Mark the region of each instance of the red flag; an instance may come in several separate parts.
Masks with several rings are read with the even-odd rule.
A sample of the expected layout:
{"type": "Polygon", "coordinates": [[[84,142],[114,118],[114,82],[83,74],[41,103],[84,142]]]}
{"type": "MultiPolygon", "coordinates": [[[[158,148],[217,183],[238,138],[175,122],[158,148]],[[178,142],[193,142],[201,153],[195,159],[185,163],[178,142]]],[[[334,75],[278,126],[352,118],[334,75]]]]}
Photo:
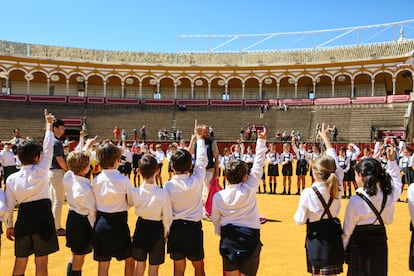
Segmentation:
{"type": "Polygon", "coordinates": [[[221,190],[223,190],[222,189],[219,183],[219,179],[220,178],[216,177],[211,180],[210,185],[209,193],[205,204],[205,208],[207,215],[211,216],[212,210],[213,197],[215,193],[221,190]]]}

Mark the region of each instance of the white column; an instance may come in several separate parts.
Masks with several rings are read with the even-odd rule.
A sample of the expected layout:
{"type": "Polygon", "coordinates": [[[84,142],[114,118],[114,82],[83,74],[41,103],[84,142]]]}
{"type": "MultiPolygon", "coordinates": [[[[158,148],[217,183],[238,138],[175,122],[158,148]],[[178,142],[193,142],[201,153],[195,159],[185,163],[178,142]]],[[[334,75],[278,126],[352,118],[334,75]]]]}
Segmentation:
{"type": "Polygon", "coordinates": [[[160,92],[160,83],[161,82],[157,81],[157,89],[156,87],[157,91],[157,94],[161,93],[160,92]]]}
{"type": "Polygon", "coordinates": [[[371,79],[372,92],[371,95],[372,96],[376,95],[375,94],[375,79],[371,79]]]}
{"type": "Polygon", "coordinates": [[[125,85],[123,81],[122,80],[121,87],[121,97],[124,98],[125,98],[125,93],[124,88],[125,90],[125,85]]]}
{"type": "Polygon", "coordinates": [[[277,85],[276,94],[277,99],[281,98],[280,97],[280,82],[281,81],[277,80],[276,87],[277,85]]]}
{"type": "Polygon", "coordinates": [[[142,99],[142,82],[140,79],[139,84],[139,98],[142,99]]]}
{"type": "Polygon", "coordinates": [[[262,100],[262,84],[260,81],[259,86],[259,99],[262,100]]]}
{"type": "Polygon", "coordinates": [[[177,82],[174,82],[174,99],[177,99],[177,82]]]}
{"type": "Polygon", "coordinates": [[[295,98],[297,98],[297,91],[298,83],[299,82],[295,81],[295,98]]]}
{"type": "Polygon", "coordinates": [[[229,84],[225,83],[225,91],[226,99],[228,99],[228,95],[227,97],[228,93],[228,85],[229,84]]]}
{"type": "Polygon", "coordinates": [[[191,99],[194,99],[194,84],[195,83],[191,82],[191,99]]]}
{"type": "Polygon", "coordinates": [[[107,90],[106,81],[105,79],[103,82],[103,97],[106,97],[107,90]]]}
{"type": "Polygon", "coordinates": [[[208,85],[208,98],[210,101],[211,97],[211,83],[209,80],[208,85]]]}
{"type": "Polygon", "coordinates": [[[245,84],[243,81],[242,86],[242,98],[244,101],[245,97],[245,84]]]}
{"type": "Polygon", "coordinates": [[[332,97],[335,97],[335,80],[333,80],[335,79],[331,80],[332,91],[331,94],[332,92],[332,97]]]}
{"type": "Polygon", "coordinates": [[[69,88],[70,80],[68,79],[66,79],[66,95],[69,96],[69,88]]]}
{"type": "Polygon", "coordinates": [[[50,93],[50,78],[51,77],[47,78],[47,95],[51,94],[50,93]]]}
{"type": "Polygon", "coordinates": [[[392,79],[393,86],[393,90],[391,91],[393,91],[393,95],[397,94],[396,93],[396,79],[394,76],[392,79]]]}
{"type": "Polygon", "coordinates": [[[351,79],[351,96],[352,98],[355,97],[354,92],[354,79],[351,79]]]}
{"type": "Polygon", "coordinates": [[[316,92],[316,80],[314,80],[313,83],[313,94],[315,98],[316,92]]]}

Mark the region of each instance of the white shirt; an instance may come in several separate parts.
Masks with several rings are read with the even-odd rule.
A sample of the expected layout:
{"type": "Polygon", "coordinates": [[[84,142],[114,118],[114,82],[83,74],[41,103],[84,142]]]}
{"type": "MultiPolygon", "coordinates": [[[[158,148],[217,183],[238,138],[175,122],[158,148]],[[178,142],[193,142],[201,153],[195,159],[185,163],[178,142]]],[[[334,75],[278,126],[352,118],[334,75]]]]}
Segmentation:
{"type": "Polygon", "coordinates": [[[414,165],[414,160],[413,156],[403,156],[401,157],[400,157],[399,161],[399,165],[400,169],[406,168],[409,167],[413,167],[414,165]]]}
{"type": "Polygon", "coordinates": [[[255,158],[255,154],[253,153],[245,153],[243,156],[242,160],[247,163],[253,163],[255,158]]]}
{"type": "Polygon", "coordinates": [[[2,221],[5,219],[3,218],[7,211],[7,209],[4,193],[2,189],[0,189],[0,221],[2,221]]]}
{"type": "Polygon", "coordinates": [[[310,152],[309,154],[306,150],[302,150],[300,149],[295,145],[292,146],[292,147],[297,157],[297,161],[298,160],[306,159],[304,160],[310,159],[310,152]]]}
{"type": "MultiPolygon", "coordinates": [[[[363,225],[375,223],[376,224],[380,224],[375,214],[364,200],[354,194],[349,201],[345,213],[342,239],[345,249],[348,244],[350,237],[352,234],[356,225],[363,225]]],[[[392,178],[392,193],[388,197],[385,207],[381,214],[381,216],[385,224],[389,224],[393,222],[394,216],[395,203],[401,195],[401,180],[399,172],[400,172],[398,165],[396,161],[387,161],[387,171],[392,178]]],[[[377,210],[380,211],[383,198],[383,193],[380,187],[378,187],[378,191],[376,195],[370,197],[361,186],[356,192],[362,193],[369,199],[377,210]]]]}
{"type": "Polygon", "coordinates": [[[414,227],[414,185],[409,185],[407,193],[408,199],[408,205],[410,216],[410,220],[414,227]]]}
{"type": "Polygon", "coordinates": [[[125,157],[125,161],[131,163],[132,163],[132,152],[128,149],[126,149],[123,153],[123,154],[125,157]]]}
{"type": "Polygon", "coordinates": [[[171,202],[169,197],[168,192],[160,188],[155,184],[148,184],[144,182],[140,187],[132,189],[132,192],[135,209],[135,213],[138,217],[142,217],[143,219],[157,221],[162,221],[164,228],[164,232],[168,234],[170,226],[172,222],[172,213],[171,202]]]}
{"type": "Polygon", "coordinates": [[[132,197],[130,180],[128,177],[124,176],[116,169],[103,169],[101,173],[94,178],[92,184],[93,190],[96,200],[96,206],[97,210],[102,212],[111,213],[127,211],[129,207],[133,205],[133,201],[132,197]]]}
{"type": "Polygon", "coordinates": [[[43,150],[37,164],[23,165],[19,171],[9,176],[6,183],[7,188],[5,192],[5,195],[8,212],[6,222],[6,227],[13,227],[13,213],[16,203],[22,203],[46,199],[50,199],[49,190],[49,169],[51,165],[53,156],[54,134],[52,131],[46,131],[43,143],[43,150]]]}
{"type": "Polygon", "coordinates": [[[156,158],[158,164],[162,164],[165,157],[165,155],[163,151],[162,150],[158,150],[154,151],[155,150],[150,149],[151,154],[156,158]]]}
{"type": "Polygon", "coordinates": [[[9,150],[7,150],[3,149],[0,153],[0,162],[2,163],[3,167],[11,166],[15,166],[16,164],[16,160],[14,154],[11,149],[9,150]]]}
{"type": "Polygon", "coordinates": [[[93,228],[96,217],[95,197],[90,183],[89,179],[81,176],[76,175],[70,170],[66,172],[62,181],[65,189],[67,201],[71,210],[79,214],[88,216],[88,221],[93,228]]]}
{"type": "Polygon", "coordinates": [[[173,215],[173,220],[182,219],[192,221],[200,221],[203,216],[203,204],[201,195],[206,173],[206,167],[208,163],[206,147],[204,139],[201,139],[196,142],[197,148],[196,153],[197,155],[193,173],[190,177],[188,174],[182,174],[174,175],[172,179],[165,184],[164,188],[169,194],[171,202],[173,215]]]}
{"type": "Polygon", "coordinates": [[[258,138],[256,145],[256,154],[253,166],[246,182],[242,182],[237,184],[233,184],[227,185],[225,189],[216,193],[213,198],[213,205],[211,218],[214,225],[216,234],[220,234],[221,227],[230,224],[256,229],[260,229],[260,219],[257,205],[256,192],[259,185],[265,163],[265,153],[267,149],[265,140],[258,138]]]}
{"type": "MultiPolygon", "coordinates": [[[[297,211],[294,215],[294,220],[297,225],[304,224],[309,220],[309,222],[319,221],[321,217],[325,210],[321,202],[312,187],[316,187],[322,196],[326,203],[328,203],[330,198],[330,194],[328,186],[322,182],[314,182],[311,187],[306,188],[302,191],[299,202],[297,211]]],[[[337,217],[340,211],[341,204],[343,177],[344,174],[342,169],[338,165],[335,149],[330,148],[326,152],[326,154],[334,158],[336,163],[337,168],[335,174],[338,180],[339,191],[338,192],[338,197],[333,199],[332,203],[329,209],[331,213],[332,217],[337,217]]],[[[328,214],[325,214],[324,218],[328,218],[328,214]]]]}
{"type": "Polygon", "coordinates": [[[279,162],[279,155],[276,151],[274,152],[269,152],[266,154],[266,158],[269,164],[274,165],[278,164],[279,162]]]}
{"type": "Polygon", "coordinates": [[[349,159],[350,157],[350,162],[355,161],[356,161],[361,152],[358,146],[354,145],[352,151],[348,150],[346,151],[346,155],[349,159]]]}

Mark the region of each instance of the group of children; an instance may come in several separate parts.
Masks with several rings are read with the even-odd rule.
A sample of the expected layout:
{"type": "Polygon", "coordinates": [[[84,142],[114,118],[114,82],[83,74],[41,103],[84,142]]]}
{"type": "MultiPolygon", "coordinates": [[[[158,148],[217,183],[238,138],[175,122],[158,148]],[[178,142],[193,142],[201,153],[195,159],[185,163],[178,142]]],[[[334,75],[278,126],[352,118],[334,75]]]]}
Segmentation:
{"type": "MultiPolygon", "coordinates": [[[[345,167],[345,149],[341,149],[339,157],[332,147],[329,137],[331,129],[322,126],[319,134],[325,145],[326,149],[325,154],[315,160],[312,164],[314,182],[311,187],[304,189],[299,200],[298,208],[294,216],[294,221],[298,224],[306,224],[307,228],[306,243],[306,249],[308,272],[314,275],[335,275],[343,272],[343,262],[348,263],[348,270],[347,275],[387,275],[388,269],[388,254],[387,237],[385,225],[393,222],[394,216],[395,203],[400,197],[402,185],[399,166],[397,160],[398,155],[393,146],[387,146],[386,140],[379,150],[381,157],[366,155],[355,163],[351,154],[345,167]],[[349,178],[345,174],[351,170],[356,184],[356,194],[351,196],[345,211],[343,226],[338,217],[341,206],[341,197],[346,191],[344,184],[349,178]],[[354,163],[351,168],[350,163],[354,163]]],[[[409,201],[409,208],[412,219],[414,212],[414,192],[413,185],[410,185],[408,193],[409,201]]],[[[410,270],[414,269],[414,235],[412,235],[410,255],[410,270]]],[[[359,156],[359,149],[353,144],[349,144],[348,149],[353,155],[359,156]]]]}
{"type": "MultiPolygon", "coordinates": [[[[267,158],[270,192],[275,193],[278,164],[282,164],[282,172],[288,183],[288,191],[284,180],[284,193],[290,194],[289,177],[293,174],[291,146],[297,157],[298,192],[300,199],[293,221],[307,225],[306,247],[308,272],[317,275],[333,275],[343,272],[344,260],[348,265],[348,275],[387,275],[388,251],[385,225],[393,222],[395,202],[399,199],[403,183],[411,181],[411,170],[398,167],[396,149],[385,142],[379,149],[380,154],[373,158],[368,155],[357,162],[359,148],[353,144],[348,145],[348,153],[342,149],[338,156],[330,141],[330,128],[322,125],[319,135],[323,142],[325,150],[321,154],[316,147],[311,153],[307,152],[303,144],[296,145],[296,141],[283,145],[283,153],[277,154],[275,145],[266,146],[266,129],[257,133],[256,149],[246,149],[247,157],[242,154],[242,144],[238,143],[223,156],[222,163],[225,179],[230,184],[214,195],[211,218],[216,234],[220,235],[220,253],[222,257],[223,269],[227,275],[257,275],[261,250],[260,221],[256,196],[267,158]],[[351,196],[346,208],[343,224],[338,219],[342,197],[346,192],[345,181],[356,181],[356,194],[351,196]],[[308,160],[312,160],[311,169],[314,182],[311,187],[305,188],[304,177],[308,167],[308,160]],[[402,183],[400,173],[402,169],[404,178],[402,183]]],[[[123,148],[108,142],[97,145],[94,155],[102,171],[90,179],[89,175],[91,156],[89,150],[97,139],[88,139],[83,148],[69,153],[66,160],[68,168],[63,180],[69,209],[66,224],[66,245],[73,252],[67,266],[67,275],[81,275],[85,255],[93,251],[93,259],[98,262],[98,275],[108,275],[112,257],[125,262],[125,275],[143,275],[148,261],[148,275],[158,275],[159,266],[164,263],[166,250],[174,264],[174,275],[184,275],[187,259],[191,261],[196,275],[205,275],[202,221],[203,217],[202,193],[208,159],[202,132],[204,128],[195,121],[194,134],[189,144],[197,146],[195,159],[184,147],[172,150],[169,157],[169,169],[174,173],[162,188],[157,177],[161,169],[158,150],[149,149],[150,154],[143,154],[137,163],[137,172],[142,178],[142,184],[132,188],[130,179],[119,171],[123,148]],[[129,207],[134,207],[137,218],[135,230],[132,235],[127,222],[129,207]]],[[[6,236],[15,243],[15,263],[12,275],[24,275],[29,256],[35,254],[36,275],[48,275],[48,255],[59,250],[50,199],[48,173],[53,155],[53,128],[54,116],[45,110],[46,131],[42,145],[32,140],[23,140],[16,151],[22,165],[19,171],[7,178],[5,196],[0,189],[0,216],[4,216],[7,229],[6,236]],[[14,224],[13,214],[16,204],[19,205],[17,218],[14,224]]],[[[411,229],[414,221],[414,188],[411,184],[408,191],[409,210],[412,218],[411,229]]],[[[410,269],[414,270],[414,233],[411,245],[410,269]]],[[[400,164],[412,164],[407,152],[400,159],[400,164]]]]}
{"type": "MultiPolygon", "coordinates": [[[[174,174],[163,189],[156,184],[156,177],[160,169],[157,159],[148,153],[138,161],[138,170],[143,182],[138,188],[132,187],[130,179],[118,170],[123,148],[108,142],[97,145],[94,155],[102,171],[91,179],[89,175],[91,157],[89,151],[97,137],[87,140],[83,149],[70,152],[67,156],[67,169],[63,180],[69,209],[66,224],[66,245],[73,252],[67,266],[67,275],[81,275],[85,255],[93,251],[93,259],[98,262],[98,275],[108,275],[112,257],[125,262],[125,275],[144,275],[148,257],[149,275],[158,275],[158,268],[165,260],[165,247],[174,263],[174,275],[184,275],[187,258],[192,262],[196,275],[204,275],[204,253],[202,224],[203,210],[202,192],[208,160],[202,132],[205,126],[199,126],[196,121],[191,143],[197,146],[194,166],[191,154],[186,149],[177,149],[170,156],[170,166],[174,174]],[[137,218],[136,227],[131,240],[131,232],[127,223],[129,207],[134,207],[137,218]]],[[[25,140],[19,146],[17,152],[22,168],[7,179],[5,195],[0,191],[0,216],[4,216],[7,229],[7,238],[14,241],[16,261],[13,270],[13,275],[24,275],[29,256],[35,254],[36,275],[48,275],[48,255],[59,250],[59,246],[51,206],[48,173],[53,158],[53,129],[54,115],[45,110],[46,131],[42,145],[33,140],[25,140]],[[13,213],[18,203],[18,215],[14,224],[13,213]]],[[[221,235],[220,253],[223,259],[223,268],[228,274],[255,275],[258,268],[261,245],[260,238],[260,221],[256,199],[256,191],[264,168],[266,145],[266,130],[258,132],[256,152],[250,175],[248,165],[240,160],[233,160],[226,165],[226,176],[231,185],[214,195],[212,220],[217,234],[221,235]]]]}

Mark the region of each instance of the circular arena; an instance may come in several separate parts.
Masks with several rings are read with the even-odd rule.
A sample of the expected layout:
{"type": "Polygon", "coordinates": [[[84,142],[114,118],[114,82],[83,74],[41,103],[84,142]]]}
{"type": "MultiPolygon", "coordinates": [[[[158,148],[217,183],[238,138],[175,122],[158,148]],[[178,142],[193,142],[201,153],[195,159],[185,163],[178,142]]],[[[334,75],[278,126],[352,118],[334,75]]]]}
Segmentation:
{"type": "MultiPolygon", "coordinates": [[[[411,98],[413,87],[414,40],[404,31],[410,29],[414,19],[388,24],[309,32],[277,34],[222,36],[208,36],[208,40],[217,39],[218,46],[199,52],[178,50],[174,53],[134,52],[97,50],[0,41],[0,77],[1,89],[0,102],[3,115],[6,119],[1,124],[2,129],[11,129],[17,125],[24,130],[24,135],[40,138],[42,134],[32,112],[40,106],[47,107],[66,121],[69,127],[68,134],[76,138],[76,134],[84,124],[89,134],[107,138],[115,124],[129,133],[143,125],[147,126],[149,140],[158,140],[157,131],[165,129],[172,133],[179,129],[186,133],[191,133],[193,118],[202,118],[205,123],[214,127],[217,141],[232,141],[238,137],[240,129],[258,124],[267,126],[273,139],[278,140],[276,133],[299,131],[304,141],[312,141],[314,137],[314,126],[319,122],[326,121],[339,127],[338,141],[345,143],[350,141],[368,143],[373,136],[402,136],[410,142],[412,137],[411,98]],[[305,48],[281,48],[257,50],[258,45],[275,39],[281,41],[285,37],[298,40],[297,36],[314,38],[305,48]],[[228,50],[228,45],[235,40],[243,40],[246,46],[236,50],[228,50]],[[381,34],[391,31],[384,41],[373,39],[372,29],[381,34]],[[359,39],[339,45],[344,37],[355,32],[359,39]],[[288,107],[288,112],[280,112],[283,107],[288,107]],[[261,117],[264,105],[267,113],[261,117]],[[371,40],[361,39],[368,34],[371,40]],[[327,34],[334,38],[327,39],[327,34]]],[[[205,39],[199,36],[176,36],[179,41],[186,39],[205,39]]]]}
{"type": "MultiPolygon", "coordinates": [[[[178,129],[182,130],[184,139],[189,139],[194,127],[194,119],[213,128],[220,150],[240,137],[240,131],[266,126],[268,130],[268,142],[275,142],[280,153],[284,133],[300,133],[301,140],[311,143],[316,142],[315,127],[324,121],[339,128],[336,147],[352,142],[364,148],[374,138],[401,136],[411,145],[414,132],[412,104],[414,81],[414,38],[409,31],[414,19],[403,22],[320,31],[278,34],[211,36],[177,36],[179,47],[175,53],[131,52],[75,48],[6,41],[0,41],[0,97],[1,129],[0,140],[9,141],[13,128],[20,127],[22,136],[43,139],[44,123],[40,118],[44,107],[66,122],[65,138],[78,141],[80,131],[85,128],[90,136],[98,135],[100,139],[113,139],[114,126],[127,130],[127,141],[133,141],[134,131],[146,126],[147,143],[160,142],[165,150],[178,129]],[[203,45],[215,45],[201,50],[186,50],[186,39],[213,40],[203,45]],[[293,41],[301,41],[296,47],[283,47],[285,37],[293,41]],[[353,33],[358,38],[346,43],[341,39],[353,33]],[[386,40],[363,39],[364,35],[375,39],[387,32],[386,40]],[[169,133],[160,139],[157,133],[161,130],[169,133]],[[306,37],[310,42],[302,44],[306,37]]],[[[263,246],[258,275],[306,275],[306,263],[304,247],[305,227],[295,226],[292,217],[300,197],[282,195],[282,176],[278,176],[277,195],[258,194],[258,208],[268,221],[262,227],[263,246]]],[[[408,227],[410,215],[406,204],[398,201],[395,221],[387,227],[389,250],[389,275],[409,275],[407,260],[410,240],[408,227]]],[[[204,220],[206,275],[222,275],[222,269],[218,249],[219,237],[214,235],[213,224],[204,220]]],[[[70,250],[65,247],[65,237],[59,237],[60,252],[50,256],[49,267],[50,275],[60,275],[65,269],[70,250]]],[[[1,263],[9,272],[14,263],[13,245],[3,234],[1,263]]],[[[84,275],[97,275],[97,266],[90,253],[85,260],[84,275]]],[[[173,262],[166,257],[166,263],[160,267],[160,275],[172,275],[173,262]]],[[[110,270],[116,276],[123,270],[123,263],[112,262],[110,270]]],[[[131,230],[135,226],[136,216],[131,207],[128,220],[131,230]]],[[[35,275],[35,269],[31,259],[27,268],[27,275],[35,275]]],[[[342,208],[339,216],[343,218],[348,199],[342,199],[342,208]]],[[[254,139],[243,136],[247,143],[254,143],[254,139]]],[[[63,217],[68,213],[68,205],[64,204],[63,217]]],[[[186,276],[193,272],[189,263],[186,276]]],[[[308,187],[312,180],[308,174],[306,182],[308,187]]],[[[407,193],[405,189],[400,197],[405,200],[407,193]]],[[[169,176],[164,168],[163,179],[169,176]]]]}

